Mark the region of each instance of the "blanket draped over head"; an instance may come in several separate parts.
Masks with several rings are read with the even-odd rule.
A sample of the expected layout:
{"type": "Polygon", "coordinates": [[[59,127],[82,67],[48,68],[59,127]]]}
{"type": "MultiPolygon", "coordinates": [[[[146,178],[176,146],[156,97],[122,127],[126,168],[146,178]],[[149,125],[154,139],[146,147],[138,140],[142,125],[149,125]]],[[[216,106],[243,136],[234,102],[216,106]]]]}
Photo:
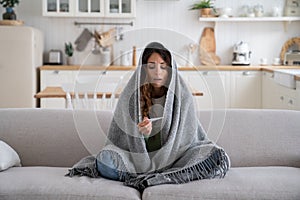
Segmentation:
{"type": "MultiPolygon", "coordinates": [[[[124,174],[125,185],[131,186],[141,190],[149,186],[168,183],[185,183],[193,180],[206,179],[218,177],[224,177],[229,167],[229,159],[224,150],[213,142],[209,140],[196,115],[191,92],[178,73],[177,65],[172,55],[171,61],[172,65],[172,69],[168,75],[171,76],[166,97],[160,131],[162,148],[154,152],[148,152],[146,146],[144,137],[138,130],[137,124],[142,121],[140,106],[140,87],[143,82],[141,78],[144,71],[141,59],[137,68],[120,96],[109,131],[106,145],[101,151],[109,152],[114,162],[119,168],[120,174],[124,174]]],[[[82,160],[71,169],[68,175],[87,175],[95,177],[96,170],[90,168],[86,170],[87,164],[82,160]]]]}

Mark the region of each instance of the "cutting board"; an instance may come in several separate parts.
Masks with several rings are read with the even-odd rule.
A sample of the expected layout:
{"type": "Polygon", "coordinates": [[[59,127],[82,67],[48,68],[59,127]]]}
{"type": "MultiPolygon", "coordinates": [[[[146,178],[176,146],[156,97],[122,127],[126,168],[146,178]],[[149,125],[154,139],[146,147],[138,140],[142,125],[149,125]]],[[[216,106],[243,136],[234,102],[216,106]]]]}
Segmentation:
{"type": "Polygon", "coordinates": [[[216,43],[215,39],[214,28],[210,27],[205,27],[202,33],[200,40],[199,47],[200,47],[199,50],[200,55],[201,63],[207,65],[216,65],[220,64],[220,59],[216,54],[216,43]]]}
{"type": "Polygon", "coordinates": [[[202,33],[200,41],[200,47],[207,51],[208,52],[216,52],[216,45],[214,33],[214,28],[209,27],[205,27],[202,33]]]}

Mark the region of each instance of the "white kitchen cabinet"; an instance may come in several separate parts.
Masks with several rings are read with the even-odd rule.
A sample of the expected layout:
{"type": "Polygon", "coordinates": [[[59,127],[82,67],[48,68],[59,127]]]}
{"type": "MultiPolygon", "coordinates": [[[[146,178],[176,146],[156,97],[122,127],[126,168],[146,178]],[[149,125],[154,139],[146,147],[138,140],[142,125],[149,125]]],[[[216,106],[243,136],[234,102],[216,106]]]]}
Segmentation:
{"type": "Polygon", "coordinates": [[[300,81],[296,81],[296,104],[295,107],[296,105],[296,110],[300,110],[300,81]]]}
{"type": "Polygon", "coordinates": [[[248,71],[239,71],[186,71],[180,72],[188,84],[192,89],[196,89],[203,92],[203,96],[194,98],[198,109],[232,108],[267,109],[281,109],[300,110],[300,81],[297,81],[297,89],[291,89],[280,85],[273,80],[273,73],[264,71],[264,72],[252,70],[248,71]]]}
{"type": "Polygon", "coordinates": [[[261,71],[200,71],[198,72],[187,72],[181,73],[191,88],[196,89],[204,93],[202,97],[197,97],[197,109],[211,109],[234,108],[261,108],[261,71]]]}
{"type": "MultiPolygon", "coordinates": [[[[119,84],[118,88],[122,89],[127,83],[134,71],[112,70],[107,71],[99,70],[40,70],[40,87],[42,91],[47,87],[62,87],[67,84],[69,85],[73,85],[72,88],[78,88],[75,81],[81,81],[96,80],[99,85],[103,83],[105,88],[105,83],[102,82],[101,77],[105,76],[114,79],[112,78],[120,77],[121,81],[119,84]]],[[[41,108],[66,108],[65,102],[66,103],[64,98],[41,98],[41,108]]]]}
{"type": "Polygon", "coordinates": [[[230,91],[231,99],[231,108],[261,108],[261,72],[259,71],[232,71],[231,74],[231,81],[230,85],[231,85],[230,91]]]}
{"type": "MultiPolygon", "coordinates": [[[[40,73],[40,81],[41,79],[40,85],[40,89],[43,90],[47,87],[51,86],[52,87],[61,87],[63,83],[70,82],[74,82],[74,71],[68,70],[42,70],[40,73]]],[[[40,103],[42,108],[65,108],[65,100],[61,98],[41,98],[40,103]]]]}
{"type": "Polygon", "coordinates": [[[74,0],[43,0],[43,16],[59,16],[63,17],[72,16],[74,15],[74,0]]]}
{"type": "Polygon", "coordinates": [[[228,108],[230,104],[230,97],[229,93],[230,85],[230,71],[190,71],[188,72],[179,72],[183,77],[188,85],[193,89],[202,92],[203,96],[198,97],[194,97],[195,99],[197,109],[221,109],[228,108]]]}
{"type": "Polygon", "coordinates": [[[276,91],[276,84],[273,79],[273,75],[274,76],[272,72],[263,72],[262,77],[262,107],[268,109],[276,109],[281,108],[281,101],[279,101],[280,97],[279,99],[278,91],[276,91]]]}
{"type": "MultiPolygon", "coordinates": [[[[74,71],[74,85],[76,89],[76,84],[82,80],[91,80],[92,85],[91,88],[92,92],[97,86],[98,85],[102,85],[98,87],[105,88],[106,82],[104,81],[118,80],[118,84],[117,89],[121,91],[125,86],[133,73],[132,71],[121,71],[113,70],[115,71],[108,70],[110,71],[94,70],[80,70],[78,71],[74,71]]],[[[106,87],[111,88],[108,84],[106,87]]]]}
{"type": "Polygon", "coordinates": [[[282,98],[283,98],[283,109],[292,110],[297,110],[296,103],[297,99],[296,98],[295,92],[290,93],[289,91],[288,93],[284,93],[283,96],[279,97],[282,98]]]}
{"type": "Polygon", "coordinates": [[[134,18],[136,15],[136,0],[43,0],[43,16],[62,17],[98,17],[119,18],[134,18]]]}
{"type": "Polygon", "coordinates": [[[262,84],[263,92],[262,100],[263,104],[263,108],[270,109],[278,109],[299,110],[298,106],[299,96],[297,99],[297,91],[296,89],[292,89],[281,85],[275,82],[273,77],[273,73],[269,72],[263,72],[263,80],[262,84]]]}
{"type": "Polygon", "coordinates": [[[136,3],[136,1],[134,0],[106,0],[106,12],[105,12],[107,17],[135,17],[136,3]]]}
{"type": "MultiPolygon", "coordinates": [[[[192,90],[196,90],[202,92],[204,96],[194,96],[196,109],[213,109],[236,108],[252,108],[285,109],[300,110],[300,81],[297,81],[297,85],[296,89],[287,88],[275,82],[273,77],[273,73],[265,71],[216,71],[214,70],[208,71],[203,70],[199,71],[181,71],[179,72],[185,80],[188,85],[192,90]]],[[[65,83],[75,83],[76,80],[86,77],[95,77],[101,81],[101,76],[116,77],[123,77],[120,87],[124,87],[134,72],[133,70],[109,70],[104,72],[103,70],[41,70],[40,76],[41,80],[41,91],[47,87],[61,86],[65,83]]],[[[48,108],[65,108],[65,100],[62,98],[41,98],[41,107],[48,108]]]]}
{"type": "Polygon", "coordinates": [[[61,86],[62,83],[67,82],[73,82],[74,80],[74,71],[70,70],[42,70],[40,73],[40,77],[41,81],[40,86],[41,90],[42,90],[49,86],[61,86]]]}
{"type": "Polygon", "coordinates": [[[42,98],[40,102],[40,107],[43,108],[49,108],[62,109],[66,108],[65,103],[65,99],[61,98],[42,98]]]}
{"type": "Polygon", "coordinates": [[[75,0],[75,11],[74,15],[80,17],[104,17],[105,15],[104,1],[100,0],[75,0]]]}

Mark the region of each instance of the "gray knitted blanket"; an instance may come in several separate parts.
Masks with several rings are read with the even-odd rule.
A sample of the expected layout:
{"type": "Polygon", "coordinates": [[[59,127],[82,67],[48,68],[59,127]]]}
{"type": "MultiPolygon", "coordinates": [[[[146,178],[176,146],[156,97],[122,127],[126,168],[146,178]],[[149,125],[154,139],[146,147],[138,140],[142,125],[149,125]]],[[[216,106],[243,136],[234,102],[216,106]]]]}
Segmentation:
{"type": "MultiPolygon", "coordinates": [[[[140,109],[140,86],[142,81],[139,79],[144,72],[140,62],[135,72],[124,89],[119,99],[109,131],[107,145],[100,151],[108,151],[112,156],[114,161],[119,167],[119,171],[126,172],[125,185],[131,186],[141,191],[147,187],[160,184],[173,183],[177,184],[184,183],[194,180],[207,179],[218,177],[224,177],[229,167],[229,159],[224,150],[213,142],[209,140],[196,115],[191,92],[178,73],[176,62],[172,58],[172,69],[171,78],[165,103],[160,134],[161,134],[162,148],[155,152],[147,152],[144,136],[138,130],[137,125],[142,119],[140,109]]],[[[99,177],[96,171],[94,162],[87,166],[85,161],[96,158],[92,158],[88,159],[84,159],[73,167],[69,172],[68,176],[79,175],[87,175],[93,177],[99,177]]]]}

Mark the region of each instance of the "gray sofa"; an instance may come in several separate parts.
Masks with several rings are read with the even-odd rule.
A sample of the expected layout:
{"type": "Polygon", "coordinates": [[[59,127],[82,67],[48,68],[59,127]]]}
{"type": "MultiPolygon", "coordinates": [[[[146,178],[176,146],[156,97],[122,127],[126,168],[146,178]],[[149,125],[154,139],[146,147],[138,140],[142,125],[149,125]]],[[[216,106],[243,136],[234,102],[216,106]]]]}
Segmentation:
{"type": "Polygon", "coordinates": [[[147,188],[142,194],[133,188],[127,187],[120,182],[113,181],[102,178],[95,179],[86,177],[66,177],[65,175],[70,167],[85,156],[96,153],[104,143],[105,135],[112,117],[112,113],[108,111],[82,111],[39,109],[0,109],[0,139],[11,146],[20,156],[22,167],[12,167],[0,173],[0,200],[7,200],[26,199],[31,200],[88,199],[92,200],[101,199],[124,199],[129,200],[188,199],[261,199],[300,200],[300,111],[268,110],[239,110],[199,111],[199,118],[210,137],[226,150],[231,159],[231,168],[224,179],[201,180],[179,185],[161,185],[147,188]]]}

